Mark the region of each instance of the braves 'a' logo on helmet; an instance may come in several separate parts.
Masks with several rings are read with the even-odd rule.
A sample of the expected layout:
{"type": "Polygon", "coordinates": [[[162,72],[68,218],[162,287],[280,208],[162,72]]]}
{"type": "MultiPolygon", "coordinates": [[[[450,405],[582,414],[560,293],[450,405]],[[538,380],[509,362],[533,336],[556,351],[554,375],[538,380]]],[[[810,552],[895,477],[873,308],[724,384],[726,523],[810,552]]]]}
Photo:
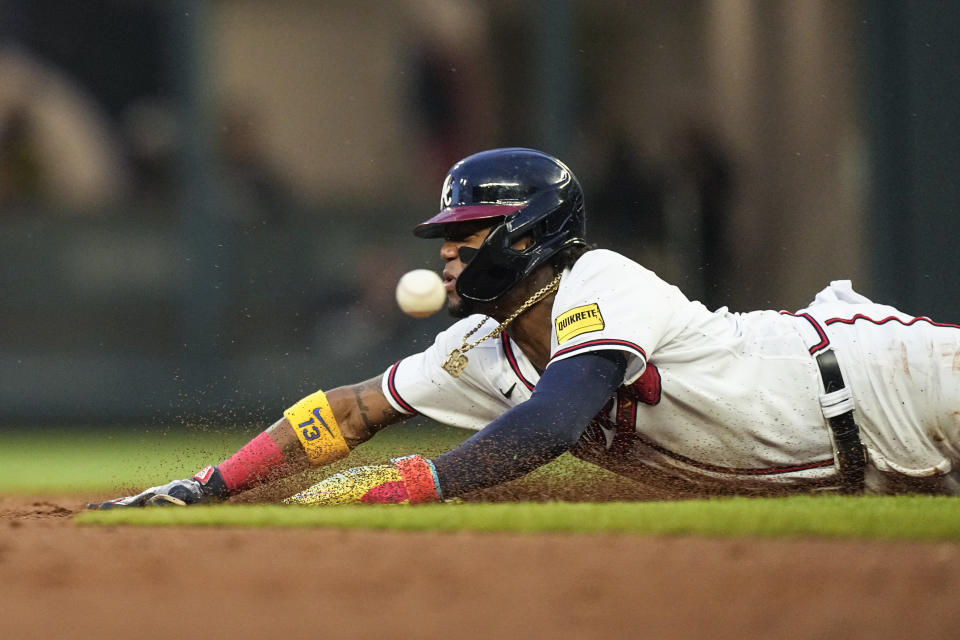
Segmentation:
{"type": "Polygon", "coordinates": [[[443,184],[441,192],[441,197],[440,206],[442,210],[452,205],[453,201],[453,196],[452,175],[448,174],[443,184]]]}

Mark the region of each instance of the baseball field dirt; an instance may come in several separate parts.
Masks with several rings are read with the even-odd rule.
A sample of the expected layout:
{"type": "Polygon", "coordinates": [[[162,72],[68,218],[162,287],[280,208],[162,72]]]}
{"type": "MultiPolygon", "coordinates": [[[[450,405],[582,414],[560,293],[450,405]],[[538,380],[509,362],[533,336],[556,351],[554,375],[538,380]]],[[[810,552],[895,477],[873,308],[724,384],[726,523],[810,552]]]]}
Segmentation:
{"type": "Polygon", "coordinates": [[[0,637],[7,639],[206,638],[293,640],[301,638],[704,638],[715,640],[758,637],[793,638],[956,638],[960,632],[960,543],[732,540],[691,537],[397,533],[308,529],[274,529],[84,526],[73,521],[86,502],[85,496],[0,496],[0,637]]]}

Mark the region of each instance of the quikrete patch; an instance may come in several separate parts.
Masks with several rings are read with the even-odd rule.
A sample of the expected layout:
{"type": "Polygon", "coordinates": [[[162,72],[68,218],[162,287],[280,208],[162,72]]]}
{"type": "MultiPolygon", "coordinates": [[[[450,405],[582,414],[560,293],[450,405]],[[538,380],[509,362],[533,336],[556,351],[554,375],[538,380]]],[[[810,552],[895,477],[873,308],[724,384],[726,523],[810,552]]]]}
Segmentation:
{"type": "Polygon", "coordinates": [[[555,320],[555,325],[558,345],[574,337],[585,333],[599,331],[604,329],[604,321],[597,303],[576,307],[558,316],[555,320]]]}

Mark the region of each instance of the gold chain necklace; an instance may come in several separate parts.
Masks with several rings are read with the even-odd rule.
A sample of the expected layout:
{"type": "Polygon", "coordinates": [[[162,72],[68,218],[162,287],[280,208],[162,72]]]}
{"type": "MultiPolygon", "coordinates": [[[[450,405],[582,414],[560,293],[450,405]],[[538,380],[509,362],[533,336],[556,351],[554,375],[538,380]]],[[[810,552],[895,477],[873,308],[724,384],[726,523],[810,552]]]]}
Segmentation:
{"type": "Polygon", "coordinates": [[[465,354],[485,340],[499,336],[517,317],[558,289],[563,274],[558,274],[552,281],[535,293],[512,314],[487,335],[469,344],[468,339],[488,321],[485,317],[478,325],[464,336],[461,347],[453,349],[441,366],[448,373],[455,378],[460,378],[468,363],[468,359],[465,354]]]}

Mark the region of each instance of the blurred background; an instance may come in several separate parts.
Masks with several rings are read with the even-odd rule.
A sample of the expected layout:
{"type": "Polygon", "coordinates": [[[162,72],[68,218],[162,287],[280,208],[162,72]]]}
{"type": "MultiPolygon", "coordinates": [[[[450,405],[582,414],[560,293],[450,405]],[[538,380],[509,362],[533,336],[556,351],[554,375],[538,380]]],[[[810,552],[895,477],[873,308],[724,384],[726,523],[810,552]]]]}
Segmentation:
{"type": "Polygon", "coordinates": [[[376,376],[399,357],[426,347],[448,319],[411,320],[398,312],[392,295],[397,277],[413,267],[439,268],[438,243],[413,239],[411,228],[437,211],[441,183],[450,164],[472,152],[496,146],[534,146],[565,159],[585,187],[592,241],[632,256],[710,307],[797,309],[831,279],[850,278],[861,293],[944,322],[960,323],[960,277],[954,263],[960,231],[960,105],[960,14],[950,2],[842,0],[530,0],[282,0],[271,4],[253,0],[0,0],[0,423],[274,420],[287,404],[311,391],[376,376]]]}

